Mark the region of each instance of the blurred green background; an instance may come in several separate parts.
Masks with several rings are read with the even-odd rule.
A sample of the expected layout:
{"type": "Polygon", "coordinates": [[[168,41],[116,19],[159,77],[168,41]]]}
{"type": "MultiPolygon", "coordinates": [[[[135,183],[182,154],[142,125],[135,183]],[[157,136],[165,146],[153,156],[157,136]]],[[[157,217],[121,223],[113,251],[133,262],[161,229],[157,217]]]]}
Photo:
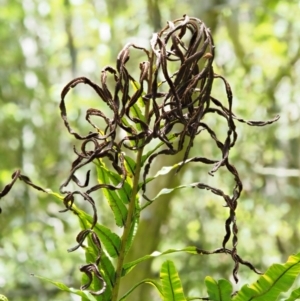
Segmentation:
{"type": "MultiPolygon", "coordinates": [[[[196,0],[177,1],[173,0],[121,0],[52,0],[0,0],[0,190],[8,182],[13,171],[18,168],[37,184],[56,191],[67,175],[73,160],[72,146],[76,143],[63,126],[58,107],[61,89],[74,77],[85,76],[97,82],[103,67],[109,65],[115,66],[116,56],[125,43],[132,42],[147,47],[152,33],[165,26],[167,20],[172,20],[186,14],[200,18],[211,28],[216,46],[215,72],[224,75],[231,85],[234,95],[234,111],[239,117],[250,120],[272,119],[277,113],[282,117],[276,124],[262,128],[237,123],[239,139],[230,156],[240,174],[244,187],[237,212],[239,231],[239,254],[262,270],[272,263],[286,260],[288,255],[300,251],[300,19],[300,5],[298,0],[263,1],[221,0],[202,1],[196,0]]],[[[2,212],[0,216],[0,292],[13,301],[30,300],[49,301],[79,300],[30,276],[31,272],[79,288],[81,275],[78,269],[84,262],[83,251],[68,253],[67,249],[74,246],[79,227],[75,215],[57,212],[64,207],[56,200],[31,189],[18,181],[10,194],[0,201],[2,212]]],[[[158,200],[144,212],[139,232],[129,259],[159,250],[195,245],[208,250],[220,247],[224,233],[224,222],[228,214],[220,198],[208,192],[191,189],[186,189],[158,200]]],[[[231,279],[232,261],[228,256],[214,255],[208,257],[182,254],[168,257],[174,260],[182,278],[185,291],[189,296],[205,296],[203,280],[206,275],[231,279]]],[[[213,177],[209,176],[207,166],[191,165],[184,168],[179,175],[166,177],[150,189],[153,193],[159,187],[201,181],[231,192],[232,178],[221,170],[213,177]]],[[[73,125],[85,134],[90,130],[84,119],[85,110],[90,107],[101,108],[103,104],[86,86],[73,91],[67,102],[68,114],[73,125]]],[[[143,278],[158,277],[159,266],[165,258],[160,258],[142,265],[124,278],[122,292],[143,278]]],[[[213,156],[216,152],[208,135],[202,134],[196,139],[193,155],[213,156]]],[[[99,195],[99,221],[113,228],[114,222],[107,207],[99,195]]],[[[157,295],[146,287],[141,287],[130,300],[156,300],[157,295]]],[[[242,265],[239,273],[240,281],[235,290],[245,283],[256,279],[256,275],[242,265]]],[[[212,92],[226,104],[224,87],[217,80],[212,92]]],[[[209,121],[222,136],[223,125],[216,118],[209,121]]],[[[170,158],[157,159],[156,167],[173,163],[170,158]]],[[[136,67],[143,57],[130,60],[132,71],[136,67]]]]}

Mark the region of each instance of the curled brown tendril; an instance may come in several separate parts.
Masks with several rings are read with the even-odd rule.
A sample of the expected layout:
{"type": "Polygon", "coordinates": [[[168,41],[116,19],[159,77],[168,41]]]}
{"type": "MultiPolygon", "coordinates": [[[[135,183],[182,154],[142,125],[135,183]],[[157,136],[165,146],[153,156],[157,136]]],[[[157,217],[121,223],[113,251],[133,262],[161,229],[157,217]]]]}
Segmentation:
{"type": "MultiPolygon", "coordinates": [[[[223,198],[229,211],[228,217],[225,222],[225,233],[221,248],[211,252],[199,250],[201,254],[225,253],[230,255],[234,262],[233,276],[236,281],[239,264],[244,264],[257,273],[260,273],[250,263],[241,259],[237,252],[238,230],[235,213],[243,186],[237,170],[230,162],[229,157],[230,150],[234,147],[237,137],[235,120],[253,126],[263,126],[275,122],[279,116],[267,121],[246,121],[236,116],[232,111],[233,95],[229,84],[223,76],[214,73],[213,62],[215,55],[215,47],[210,31],[201,20],[186,16],[167,23],[167,26],[153,36],[150,42],[151,51],[133,44],[126,44],[116,59],[116,67],[107,66],[101,71],[100,85],[83,76],[72,80],[62,89],[60,107],[61,117],[69,133],[82,143],[80,150],[73,149],[77,157],[73,162],[68,176],[61,186],[60,191],[66,195],[64,199],[65,211],[72,210],[76,195],[80,196],[92,206],[94,215],[91,228],[80,232],[77,237],[77,246],[68,251],[73,251],[83,246],[84,240],[90,235],[94,245],[99,250],[99,255],[94,262],[80,268],[89,277],[89,282],[81,287],[86,290],[91,284],[93,275],[103,283],[101,291],[91,293],[99,295],[104,292],[106,285],[99,268],[102,249],[99,239],[93,230],[97,222],[97,207],[91,193],[100,189],[118,190],[122,188],[127,176],[124,154],[128,149],[134,152],[155,141],[160,144],[145,161],[143,167],[143,176],[142,193],[146,200],[147,177],[153,162],[160,155],[174,155],[183,150],[183,161],[213,165],[210,172],[211,176],[221,168],[225,168],[234,179],[235,183],[231,195],[225,194],[221,189],[202,183],[194,183],[195,188],[206,189],[223,198]],[[91,108],[86,111],[86,120],[93,128],[89,133],[81,134],[69,123],[66,105],[66,97],[70,90],[80,84],[84,84],[92,88],[111,113],[107,114],[98,108],[91,108]],[[81,182],[75,174],[78,170],[96,160],[105,158],[109,162],[116,173],[120,175],[121,180],[118,184],[104,183],[89,187],[90,172],[87,172],[85,181],[81,182]],[[220,153],[220,159],[208,158],[202,155],[192,158],[188,158],[196,136],[200,135],[203,131],[207,131],[220,153]],[[207,122],[208,118],[221,118],[227,122],[227,134],[224,140],[219,139],[217,134],[207,122]],[[227,103],[223,103],[212,95],[213,80],[221,80],[225,88],[227,103]],[[127,65],[130,59],[130,53],[133,50],[144,54],[144,60],[133,72],[129,72],[127,65]],[[65,189],[73,181],[77,186],[87,190],[83,192],[79,190],[69,191],[65,189]],[[142,114],[139,108],[141,104],[149,107],[147,114],[142,114]],[[91,118],[99,120],[104,126],[99,128],[91,118]],[[232,249],[225,248],[232,235],[232,249]]],[[[13,176],[12,182],[6,186],[0,194],[0,198],[7,194],[17,178],[39,190],[45,191],[17,171],[13,176]]]]}

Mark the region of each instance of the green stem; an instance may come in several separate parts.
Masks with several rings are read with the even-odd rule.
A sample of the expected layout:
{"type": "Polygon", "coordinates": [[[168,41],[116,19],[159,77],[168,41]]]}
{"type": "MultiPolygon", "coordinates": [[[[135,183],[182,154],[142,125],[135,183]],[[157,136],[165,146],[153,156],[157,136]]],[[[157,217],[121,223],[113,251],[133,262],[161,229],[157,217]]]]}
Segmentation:
{"type": "MultiPolygon", "coordinates": [[[[131,228],[133,220],[135,214],[136,198],[138,191],[138,187],[139,181],[142,165],[142,157],[144,148],[142,148],[137,151],[135,174],[134,175],[132,191],[129,204],[127,217],[125,222],[123,234],[121,238],[121,246],[119,255],[117,263],[115,278],[115,283],[112,292],[112,296],[111,301],[118,301],[118,296],[122,274],[123,265],[125,257],[127,243],[131,228]]],[[[151,89],[152,78],[153,68],[153,52],[150,59],[150,67],[148,85],[148,94],[151,89]]],[[[150,101],[148,101],[145,106],[145,117],[147,121],[149,113],[150,105],[150,101]]]]}
{"type": "Polygon", "coordinates": [[[128,212],[121,241],[121,246],[116,269],[115,283],[113,288],[111,301],[117,301],[121,278],[122,274],[122,270],[125,257],[126,246],[127,242],[129,236],[135,209],[135,205],[136,197],[138,191],[138,187],[139,179],[141,168],[141,161],[142,157],[143,149],[140,149],[137,154],[136,166],[133,185],[132,192],[128,209],[128,212]]]}

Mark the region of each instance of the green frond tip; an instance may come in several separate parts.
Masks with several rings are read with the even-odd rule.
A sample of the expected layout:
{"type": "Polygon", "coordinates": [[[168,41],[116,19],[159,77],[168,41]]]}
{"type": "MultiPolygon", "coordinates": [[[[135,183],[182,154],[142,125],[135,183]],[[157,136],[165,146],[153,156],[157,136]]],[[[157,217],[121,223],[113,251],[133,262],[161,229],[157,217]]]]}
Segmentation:
{"type": "Polygon", "coordinates": [[[163,252],[155,251],[151,254],[150,255],[146,255],[133,261],[126,263],[123,267],[123,271],[122,276],[124,276],[130,272],[136,265],[144,261],[151,259],[168,254],[180,252],[185,252],[191,254],[198,254],[195,246],[190,246],[180,249],[169,249],[163,252]]]}
{"type": "Polygon", "coordinates": [[[149,284],[153,286],[157,291],[159,294],[161,298],[163,298],[163,294],[161,284],[156,281],[157,280],[149,279],[145,279],[135,285],[124,295],[119,300],[119,301],[123,301],[139,286],[143,284],[149,284]]]}
{"type": "Polygon", "coordinates": [[[7,297],[5,297],[5,296],[0,294],[0,301],[8,301],[7,297]]]}
{"type": "MultiPolygon", "coordinates": [[[[67,292],[77,295],[81,297],[85,300],[93,301],[97,301],[97,299],[90,293],[86,291],[79,290],[77,289],[71,288],[60,282],[51,280],[51,279],[37,275],[31,275],[46,282],[50,283],[54,285],[61,290],[67,292]]],[[[6,300],[8,299],[3,299],[6,300]]]]}
{"type": "Polygon", "coordinates": [[[180,279],[177,271],[173,262],[169,260],[166,260],[161,267],[160,276],[162,286],[163,296],[163,301],[186,301],[180,279]]]}
{"type": "Polygon", "coordinates": [[[280,294],[287,291],[292,285],[296,278],[300,273],[300,252],[296,255],[291,255],[288,260],[285,264],[274,264],[268,269],[264,275],[260,276],[258,280],[254,283],[250,285],[244,285],[238,293],[233,299],[233,301],[240,301],[256,299],[254,301],[277,300],[280,294]]]}
{"type": "Polygon", "coordinates": [[[230,282],[229,281],[224,279],[220,279],[219,281],[214,280],[212,277],[208,276],[205,279],[205,283],[210,300],[215,301],[231,301],[232,286],[230,282]]]}

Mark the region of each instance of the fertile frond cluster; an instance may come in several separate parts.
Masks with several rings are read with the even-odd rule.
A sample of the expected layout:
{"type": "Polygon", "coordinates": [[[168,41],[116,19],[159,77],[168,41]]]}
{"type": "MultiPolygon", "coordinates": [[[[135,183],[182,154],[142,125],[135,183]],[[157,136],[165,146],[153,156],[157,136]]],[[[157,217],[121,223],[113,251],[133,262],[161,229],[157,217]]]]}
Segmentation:
{"type": "MultiPolygon", "coordinates": [[[[201,20],[187,16],[168,22],[166,27],[152,37],[150,41],[151,49],[146,49],[133,44],[127,44],[121,51],[116,60],[116,67],[107,66],[102,70],[100,84],[95,83],[84,77],[76,78],[67,84],[61,94],[60,110],[63,121],[69,133],[82,142],[80,152],[74,148],[77,157],[73,162],[68,176],[59,189],[64,196],[63,201],[67,211],[73,209],[76,194],[91,204],[94,213],[90,228],[82,230],[77,237],[78,247],[73,248],[72,251],[83,245],[85,238],[91,234],[91,241],[99,252],[95,263],[90,263],[81,268],[91,281],[92,273],[103,283],[102,289],[93,293],[102,294],[106,287],[105,277],[99,267],[102,249],[99,238],[93,230],[97,223],[97,208],[101,205],[95,203],[91,193],[103,189],[109,191],[125,191],[130,196],[121,205],[127,207],[128,199],[135,200],[138,189],[129,188],[128,173],[138,178],[137,165],[132,163],[136,159],[126,155],[126,151],[131,154],[142,153],[147,144],[154,149],[139,162],[143,182],[138,186],[142,191],[142,195],[151,202],[145,194],[148,182],[147,177],[153,162],[160,155],[174,155],[184,150],[181,167],[187,160],[212,165],[210,175],[224,167],[233,177],[235,184],[232,190],[232,195],[228,195],[218,188],[200,182],[193,185],[200,189],[206,189],[223,198],[229,211],[225,224],[226,231],[221,247],[212,252],[198,250],[202,254],[210,254],[223,253],[230,254],[235,264],[233,274],[236,281],[239,264],[244,264],[256,271],[252,264],[241,259],[237,252],[238,230],[235,213],[242,188],[242,182],[236,169],[229,159],[230,150],[234,147],[237,137],[235,120],[254,126],[263,126],[278,120],[278,116],[269,121],[246,121],[236,116],[232,111],[232,94],[230,86],[226,79],[220,75],[214,73],[213,66],[215,48],[210,31],[201,20]],[[100,108],[91,108],[86,111],[86,120],[94,130],[83,136],[72,128],[68,120],[66,98],[68,92],[80,84],[86,84],[94,90],[111,112],[108,117],[100,108]],[[79,169],[88,164],[103,161],[104,158],[113,168],[106,178],[93,186],[89,185],[90,174],[88,171],[85,182],[81,183],[76,175],[79,169]],[[208,158],[199,151],[197,157],[189,157],[196,136],[200,135],[204,131],[208,132],[212,143],[220,150],[220,159],[208,158]],[[223,142],[207,123],[208,118],[221,118],[227,122],[227,135],[223,142]],[[130,53],[133,49],[142,53],[146,59],[130,74],[127,66],[130,59],[130,53]],[[223,81],[226,93],[227,104],[212,96],[212,87],[216,79],[223,81]],[[80,189],[69,191],[68,186],[72,180],[80,189]],[[93,120],[98,118],[105,127],[99,128],[93,120]],[[225,248],[231,236],[233,236],[231,249],[225,248]],[[160,147],[152,147],[154,141],[160,147]]],[[[13,182],[6,186],[0,196],[5,196],[17,178],[36,188],[46,192],[17,171],[13,176],[13,182]]],[[[135,215],[140,208],[136,205],[135,215]]],[[[82,287],[87,288],[92,281],[82,287]]],[[[129,213],[124,209],[125,215],[129,213]]]]}

